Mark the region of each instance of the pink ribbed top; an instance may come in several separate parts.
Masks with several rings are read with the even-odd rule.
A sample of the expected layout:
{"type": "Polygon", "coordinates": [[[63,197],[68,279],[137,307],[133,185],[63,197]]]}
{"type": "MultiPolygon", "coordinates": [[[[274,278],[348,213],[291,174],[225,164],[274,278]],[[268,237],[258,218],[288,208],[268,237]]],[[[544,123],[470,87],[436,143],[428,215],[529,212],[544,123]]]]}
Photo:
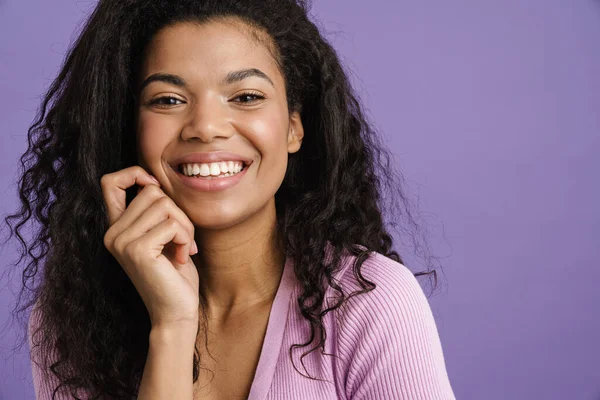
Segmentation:
{"type": "MultiPolygon", "coordinates": [[[[455,398],[447,373],[441,344],[434,319],[426,297],[413,274],[403,265],[375,252],[362,265],[362,276],[378,285],[373,291],[353,297],[342,307],[325,315],[323,322],[326,332],[325,352],[336,357],[321,354],[319,350],[311,352],[300,361],[300,356],[313,346],[293,350],[293,366],[289,354],[290,345],[306,342],[310,335],[310,325],[301,314],[296,301],[301,289],[295,278],[291,258],[286,261],[281,281],[273,303],[259,361],[248,400],[348,399],[391,400],[450,400],[455,398]],[[322,380],[310,380],[296,371],[294,365],[302,373],[322,380]]],[[[32,362],[34,386],[37,400],[49,400],[56,382],[32,362]]],[[[348,256],[343,259],[342,267],[335,276],[345,295],[361,288],[354,276],[352,266],[353,257],[348,256]]],[[[336,292],[329,288],[324,299],[332,298],[336,292]]],[[[30,332],[35,323],[30,320],[30,332]]],[[[59,399],[71,399],[63,394],[59,399]]]]}

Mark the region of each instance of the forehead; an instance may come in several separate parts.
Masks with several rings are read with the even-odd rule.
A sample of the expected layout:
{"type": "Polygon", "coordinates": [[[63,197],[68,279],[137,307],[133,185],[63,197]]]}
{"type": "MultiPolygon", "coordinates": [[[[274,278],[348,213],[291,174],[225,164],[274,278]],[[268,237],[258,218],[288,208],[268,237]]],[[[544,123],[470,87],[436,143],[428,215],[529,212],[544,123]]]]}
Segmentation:
{"type": "Polygon", "coordinates": [[[281,81],[282,79],[273,51],[271,40],[266,33],[259,32],[254,28],[238,20],[227,20],[223,19],[200,24],[189,22],[178,23],[164,28],[155,35],[147,47],[141,71],[142,77],[157,72],[163,72],[176,73],[186,77],[191,81],[194,76],[200,79],[219,79],[229,71],[247,68],[257,68],[262,70],[270,76],[273,81],[281,81]]]}

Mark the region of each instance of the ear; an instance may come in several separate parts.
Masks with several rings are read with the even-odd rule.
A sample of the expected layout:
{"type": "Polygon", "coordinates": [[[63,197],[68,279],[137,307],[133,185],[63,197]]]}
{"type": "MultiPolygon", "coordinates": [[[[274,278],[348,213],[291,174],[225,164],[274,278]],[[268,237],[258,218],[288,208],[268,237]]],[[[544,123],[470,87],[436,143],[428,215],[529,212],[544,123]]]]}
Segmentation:
{"type": "Polygon", "coordinates": [[[288,133],[288,153],[295,153],[300,149],[303,137],[304,137],[304,131],[299,111],[295,111],[290,114],[289,128],[288,133]]]}

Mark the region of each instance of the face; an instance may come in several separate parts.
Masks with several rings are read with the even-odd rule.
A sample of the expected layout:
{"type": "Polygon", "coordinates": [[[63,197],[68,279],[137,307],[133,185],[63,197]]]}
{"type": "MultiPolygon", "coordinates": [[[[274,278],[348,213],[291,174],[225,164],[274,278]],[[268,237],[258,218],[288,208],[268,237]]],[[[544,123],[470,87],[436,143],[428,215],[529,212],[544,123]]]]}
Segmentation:
{"type": "Polygon", "coordinates": [[[137,124],[138,162],[160,181],[162,189],[183,210],[198,229],[221,229],[230,227],[274,209],[274,196],[284,178],[289,154],[299,150],[303,134],[299,113],[288,111],[284,79],[266,42],[252,34],[249,27],[236,20],[223,20],[201,24],[181,23],[167,27],[157,33],[149,45],[140,73],[140,88],[137,124]]]}

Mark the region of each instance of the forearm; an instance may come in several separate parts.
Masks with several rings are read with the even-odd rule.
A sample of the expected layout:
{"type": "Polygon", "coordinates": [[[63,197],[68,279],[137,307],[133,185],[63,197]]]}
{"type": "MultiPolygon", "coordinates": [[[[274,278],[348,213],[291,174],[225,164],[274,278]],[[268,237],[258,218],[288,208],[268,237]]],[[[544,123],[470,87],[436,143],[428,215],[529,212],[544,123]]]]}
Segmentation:
{"type": "Polygon", "coordinates": [[[176,328],[151,329],[149,349],[138,396],[138,400],[162,400],[172,399],[193,400],[193,359],[197,330],[197,326],[187,325],[176,328]]]}

